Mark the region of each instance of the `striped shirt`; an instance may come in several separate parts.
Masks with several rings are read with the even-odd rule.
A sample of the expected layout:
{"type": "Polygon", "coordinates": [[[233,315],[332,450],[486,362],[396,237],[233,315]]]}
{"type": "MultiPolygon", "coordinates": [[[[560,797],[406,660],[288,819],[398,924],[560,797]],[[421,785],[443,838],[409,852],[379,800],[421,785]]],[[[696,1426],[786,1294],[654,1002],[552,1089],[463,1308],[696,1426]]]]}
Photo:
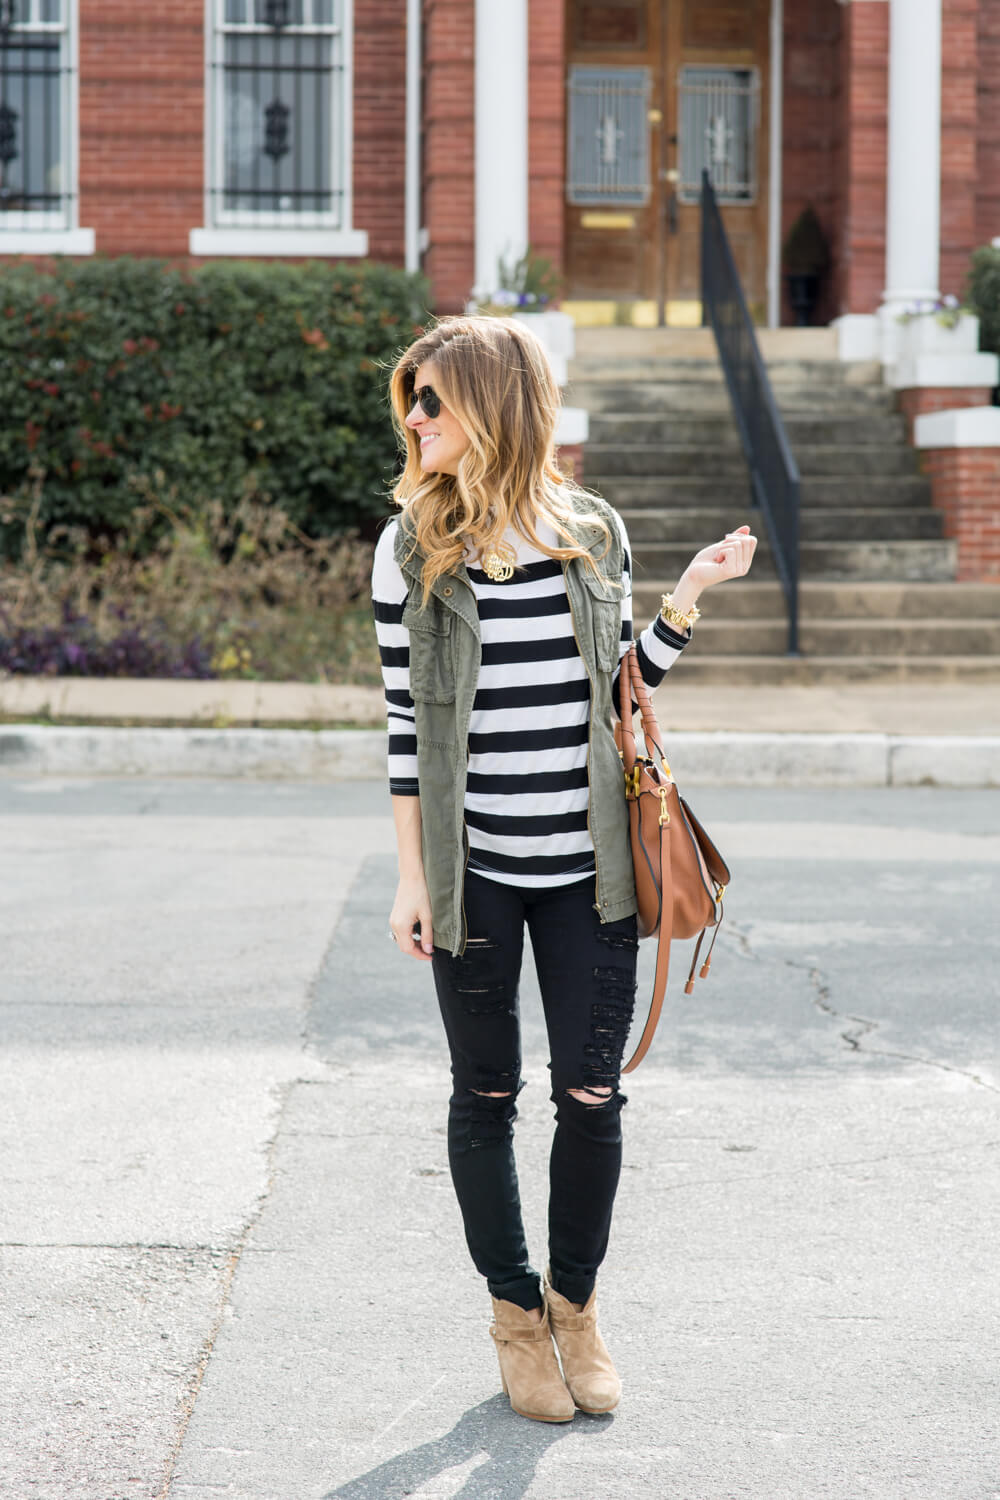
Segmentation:
{"type": "MultiPolygon", "coordinates": [[[[469,870],[497,882],[525,887],[561,886],[594,874],[594,851],[587,825],[589,795],[587,764],[591,687],[574,635],[562,566],[510,530],[504,539],[517,553],[517,571],[508,582],[494,583],[466,557],[467,570],[478,607],[482,645],[481,668],[469,726],[465,817],[469,846],[469,870]]],[[[372,580],[373,603],[387,704],[390,792],[395,795],[419,795],[414,708],[409,689],[409,633],[401,621],[409,586],[393,556],[398,521],[389,523],[376,546],[372,580]]],[[[657,616],[637,641],[641,675],[650,688],[658,686],[689,640],[657,616]]],[[[627,537],[619,517],[625,551],[621,611],[621,655],[632,641],[631,562],[627,537]]],[[[560,545],[554,532],[539,526],[539,538],[553,546],[560,545]]],[[[617,708],[617,670],[613,695],[617,708]]]]}

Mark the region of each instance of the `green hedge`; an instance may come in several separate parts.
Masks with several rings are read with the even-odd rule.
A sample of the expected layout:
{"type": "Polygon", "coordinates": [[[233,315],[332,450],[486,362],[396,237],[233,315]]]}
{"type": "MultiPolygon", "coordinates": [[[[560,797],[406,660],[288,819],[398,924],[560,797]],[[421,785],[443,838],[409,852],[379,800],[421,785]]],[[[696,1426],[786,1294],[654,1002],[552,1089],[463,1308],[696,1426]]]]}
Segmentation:
{"type": "Polygon", "coordinates": [[[968,278],[966,300],[971,309],[980,318],[980,349],[1000,354],[1000,249],[988,246],[977,249],[973,254],[968,278]]]}
{"type": "MultiPolygon", "coordinates": [[[[425,315],[428,291],[422,278],[380,265],[214,263],[198,268],[171,268],[159,262],[123,259],[64,264],[49,272],[16,261],[3,269],[0,285],[0,494],[40,494],[40,523],[71,522],[103,533],[121,528],[144,492],[171,493],[187,505],[218,498],[227,506],[251,488],[270,494],[297,524],[312,535],[332,535],[386,510],[385,489],[397,462],[386,398],[386,374],[379,366],[414,338],[425,315]]],[[[8,525],[8,555],[15,543],[8,525]]]]}

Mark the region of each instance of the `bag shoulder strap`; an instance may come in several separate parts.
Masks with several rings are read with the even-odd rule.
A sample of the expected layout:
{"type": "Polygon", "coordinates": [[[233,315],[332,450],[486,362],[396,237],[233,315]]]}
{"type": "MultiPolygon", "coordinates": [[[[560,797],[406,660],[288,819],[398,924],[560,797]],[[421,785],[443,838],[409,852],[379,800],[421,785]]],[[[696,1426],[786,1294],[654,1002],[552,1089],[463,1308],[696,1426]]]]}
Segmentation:
{"type": "Polygon", "coordinates": [[[649,1049],[660,1018],[669,972],[671,942],[670,915],[672,908],[672,884],[669,831],[665,824],[660,829],[660,839],[662,886],[661,918],[657,938],[657,954],[652,996],[648,1014],[643,1031],[633,1054],[621,1071],[626,1074],[637,1068],[649,1049]]]}
{"type": "MultiPolygon", "coordinates": [[[[621,710],[623,759],[627,772],[633,769],[637,755],[632,709],[633,695],[638,704],[648,756],[658,756],[657,775],[666,767],[661,734],[648,688],[641,675],[634,641],[620,663],[619,698],[621,710]]],[[[660,1018],[669,972],[673,894],[669,831],[665,823],[659,827],[661,887],[661,915],[657,938],[657,954],[652,997],[646,1022],[637,1047],[622,1072],[631,1072],[639,1065],[648,1050],[660,1018]]]]}

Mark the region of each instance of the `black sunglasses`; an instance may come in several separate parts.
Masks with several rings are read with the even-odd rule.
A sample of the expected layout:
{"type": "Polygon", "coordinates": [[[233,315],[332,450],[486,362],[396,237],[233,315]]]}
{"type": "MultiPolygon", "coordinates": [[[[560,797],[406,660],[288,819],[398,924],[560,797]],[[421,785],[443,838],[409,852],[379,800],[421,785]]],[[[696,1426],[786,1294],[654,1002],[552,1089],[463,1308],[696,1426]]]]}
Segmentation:
{"type": "Polygon", "coordinates": [[[425,385],[418,390],[413,390],[410,395],[408,409],[411,414],[418,402],[425,416],[432,421],[440,415],[442,402],[439,396],[430,385],[425,385]]]}

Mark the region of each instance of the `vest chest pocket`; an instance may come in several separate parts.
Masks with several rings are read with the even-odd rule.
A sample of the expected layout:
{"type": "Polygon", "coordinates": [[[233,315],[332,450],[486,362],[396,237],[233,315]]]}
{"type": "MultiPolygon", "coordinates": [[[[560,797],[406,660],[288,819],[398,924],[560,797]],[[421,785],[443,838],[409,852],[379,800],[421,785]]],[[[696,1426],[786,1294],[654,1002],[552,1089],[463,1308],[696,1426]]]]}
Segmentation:
{"type": "Polygon", "coordinates": [[[403,610],[402,622],[409,632],[409,660],[410,694],[414,702],[445,704],[454,702],[456,697],[453,646],[454,616],[432,597],[427,609],[420,608],[418,591],[418,602],[408,601],[403,610]]]}
{"type": "Polygon", "coordinates": [[[609,586],[606,581],[594,575],[588,566],[582,565],[580,570],[591,606],[596,663],[601,672],[613,672],[618,664],[620,653],[621,625],[621,602],[620,591],[609,586]]]}

